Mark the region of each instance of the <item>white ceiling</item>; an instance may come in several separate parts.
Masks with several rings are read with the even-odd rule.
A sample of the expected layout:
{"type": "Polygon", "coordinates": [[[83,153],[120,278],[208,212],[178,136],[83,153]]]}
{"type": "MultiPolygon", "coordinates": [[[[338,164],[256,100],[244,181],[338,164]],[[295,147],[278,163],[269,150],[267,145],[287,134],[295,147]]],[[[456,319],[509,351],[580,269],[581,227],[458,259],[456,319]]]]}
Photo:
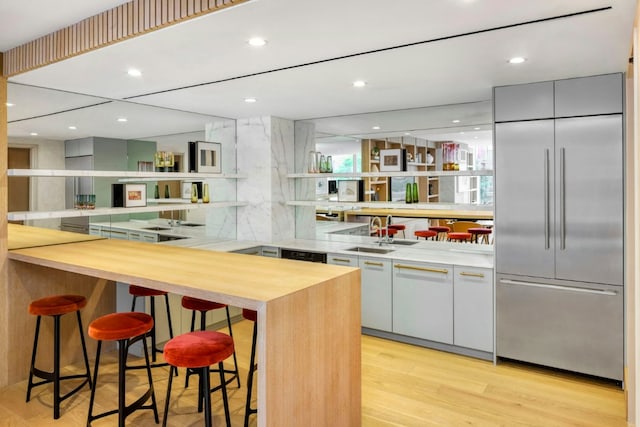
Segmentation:
{"type": "MultiPolygon", "coordinates": [[[[57,89],[84,94],[230,118],[272,115],[295,120],[464,103],[478,108],[475,112],[456,110],[439,109],[438,120],[411,113],[412,120],[395,112],[385,125],[379,114],[356,122],[342,118],[316,121],[319,130],[340,135],[371,134],[372,121],[378,121],[382,133],[423,129],[454,134],[491,121],[491,109],[489,101],[492,86],[625,71],[629,59],[635,0],[526,1],[500,0],[405,0],[395,3],[384,0],[255,0],[10,78],[11,82],[57,89]],[[268,40],[267,46],[257,49],[246,45],[247,38],[260,35],[268,40]],[[130,66],[142,69],[143,77],[134,80],[125,73],[130,66]],[[506,62],[512,56],[525,56],[528,61],[518,66],[506,62]],[[351,83],[359,78],[368,82],[366,88],[352,88],[351,83]],[[604,10],[553,19],[558,16],[610,7],[604,10]],[[242,100],[249,95],[259,101],[249,105],[242,100]],[[452,128],[451,119],[461,119],[460,127],[452,128]]],[[[56,111],[66,102],[55,97],[34,101],[11,85],[9,94],[16,106],[9,109],[10,121],[56,111]]],[[[32,38],[47,31],[33,32],[30,28],[42,25],[37,23],[13,30],[13,39],[32,38]]],[[[10,135],[25,131],[39,120],[10,123],[10,135]]],[[[47,11],[55,23],[68,16],[66,7],[47,11]]],[[[0,11],[0,40],[5,40],[7,16],[0,11]]],[[[29,6],[12,5],[14,12],[29,13],[29,6]]],[[[48,116],[48,126],[56,126],[55,116],[48,116]]],[[[123,2],[93,2],[108,6],[123,2]]],[[[139,124],[129,119],[130,131],[139,124]]],[[[148,129],[136,130],[136,138],[148,129]]],[[[82,98],[73,102],[89,102],[82,98]]]]}

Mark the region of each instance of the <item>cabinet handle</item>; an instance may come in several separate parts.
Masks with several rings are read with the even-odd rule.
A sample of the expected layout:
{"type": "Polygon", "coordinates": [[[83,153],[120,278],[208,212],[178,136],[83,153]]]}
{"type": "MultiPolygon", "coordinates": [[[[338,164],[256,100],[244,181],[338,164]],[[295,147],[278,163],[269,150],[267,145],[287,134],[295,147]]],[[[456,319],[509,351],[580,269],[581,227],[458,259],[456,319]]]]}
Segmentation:
{"type": "Polygon", "coordinates": [[[565,149],[561,147],[560,152],[560,184],[559,186],[560,198],[559,202],[560,204],[559,210],[560,208],[560,249],[565,250],[566,235],[565,212],[565,149]]]}
{"type": "Polygon", "coordinates": [[[248,252],[245,254],[252,255],[258,255],[261,253],[257,251],[253,251],[255,252],[248,252]]]}
{"type": "Polygon", "coordinates": [[[276,255],[277,253],[277,251],[263,250],[262,252],[267,254],[276,255]]]}
{"type": "Polygon", "coordinates": [[[544,215],[545,249],[550,249],[550,229],[549,224],[550,220],[549,189],[549,149],[545,149],[544,164],[544,215]]]}
{"type": "Polygon", "coordinates": [[[442,269],[430,268],[413,266],[398,264],[396,264],[395,267],[401,269],[406,269],[422,271],[438,273],[444,274],[448,274],[448,269],[442,269]]]}
{"type": "Polygon", "coordinates": [[[463,272],[458,273],[462,276],[466,276],[483,278],[485,277],[483,273],[479,273],[463,272]]]}
{"type": "Polygon", "coordinates": [[[349,259],[339,258],[332,258],[333,261],[337,262],[350,263],[350,260],[349,259]]]}
{"type": "Polygon", "coordinates": [[[375,262],[365,261],[365,265],[375,266],[382,267],[384,266],[383,263],[379,262],[375,262]]]}

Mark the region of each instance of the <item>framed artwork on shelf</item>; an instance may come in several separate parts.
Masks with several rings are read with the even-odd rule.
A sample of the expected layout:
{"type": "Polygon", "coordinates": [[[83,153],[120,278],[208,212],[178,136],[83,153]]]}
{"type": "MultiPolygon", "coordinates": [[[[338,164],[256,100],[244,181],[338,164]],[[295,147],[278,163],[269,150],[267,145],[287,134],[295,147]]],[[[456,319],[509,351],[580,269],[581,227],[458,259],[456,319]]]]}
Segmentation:
{"type": "Polygon", "coordinates": [[[193,142],[189,142],[189,172],[206,173],[221,173],[221,143],[198,141],[193,142]]]}
{"type": "Polygon", "coordinates": [[[406,149],[384,149],[380,151],[380,161],[379,168],[380,172],[389,172],[406,171],[407,167],[407,162],[406,149]]]}
{"type": "Polygon", "coordinates": [[[147,190],[146,184],[112,184],[112,207],[143,207],[147,205],[146,188],[147,190]]]}
{"type": "Polygon", "coordinates": [[[355,202],[364,201],[364,181],[360,180],[337,180],[337,185],[338,201],[345,202],[355,202]]]}

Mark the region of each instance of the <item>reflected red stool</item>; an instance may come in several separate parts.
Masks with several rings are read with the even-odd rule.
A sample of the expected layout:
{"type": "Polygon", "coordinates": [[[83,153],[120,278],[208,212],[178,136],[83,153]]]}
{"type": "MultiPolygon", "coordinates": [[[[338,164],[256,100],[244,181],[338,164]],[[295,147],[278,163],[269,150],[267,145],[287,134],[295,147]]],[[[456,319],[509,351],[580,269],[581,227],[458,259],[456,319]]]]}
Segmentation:
{"type": "Polygon", "coordinates": [[[488,228],[469,228],[467,231],[472,234],[472,238],[471,240],[477,244],[479,240],[479,236],[482,236],[482,242],[488,244],[489,240],[488,236],[492,233],[492,230],[488,228]]]}
{"type": "Polygon", "coordinates": [[[244,427],[248,427],[250,414],[257,413],[257,409],[251,408],[251,400],[253,380],[253,374],[257,367],[255,363],[255,356],[257,337],[257,312],[249,309],[243,309],[242,314],[245,319],[254,322],[252,338],[252,345],[249,369],[247,383],[247,389],[248,387],[245,409],[244,427]]]}
{"type": "MultiPolygon", "coordinates": [[[[229,335],[233,338],[232,326],[230,318],[229,307],[225,304],[204,300],[183,295],[181,304],[184,308],[192,311],[190,331],[194,333],[195,327],[196,312],[200,312],[200,330],[202,331],[206,330],[206,313],[213,310],[225,308],[227,323],[229,331],[229,335]]],[[[233,375],[228,379],[226,384],[232,383],[234,379],[237,380],[238,387],[240,387],[240,379],[238,373],[238,366],[235,351],[233,352],[234,370],[226,370],[225,372],[233,375]]],[[[188,369],[185,381],[185,387],[188,387],[189,376],[197,372],[188,369]]],[[[212,371],[217,372],[214,368],[212,371]]]]}
{"type": "Polygon", "coordinates": [[[472,236],[471,233],[465,232],[448,232],[447,237],[448,241],[456,241],[463,242],[470,241],[472,236]]]}
{"type": "Polygon", "coordinates": [[[34,340],[26,398],[26,402],[30,402],[31,392],[33,388],[44,384],[53,383],[54,390],[53,395],[53,405],[54,419],[58,419],[60,415],[60,403],[78,391],[87,383],[92,388],[91,377],[81,318],[80,310],[87,305],[86,297],[78,295],[59,295],[42,298],[31,302],[28,307],[28,313],[37,316],[34,340]],[[61,333],[60,320],[62,315],[72,312],[76,313],[86,372],[83,374],[60,376],[60,337],[61,333]],[[54,323],[53,354],[53,371],[49,372],[41,370],[35,367],[35,363],[41,320],[42,316],[53,316],[54,323]],[[87,378],[63,396],[60,395],[60,381],[81,378],[87,378]],[[43,380],[39,382],[33,382],[34,376],[43,380]]]}
{"type": "MultiPolygon", "coordinates": [[[[135,285],[129,285],[129,292],[133,297],[131,311],[135,311],[136,302],[138,297],[150,297],[150,313],[155,324],[149,334],[151,338],[151,351],[152,361],[156,363],[156,353],[162,353],[162,349],[157,349],[157,341],[155,323],[156,325],[155,308],[155,297],[164,296],[170,338],[173,338],[173,334],[170,310],[168,295],[166,291],[157,290],[135,285]]],[[[166,363],[154,365],[154,367],[159,366],[166,366],[166,363]]]]}
{"type": "Polygon", "coordinates": [[[159,423],[157,407],[153,384],[149,354],[145,338],[153,327],[153,318],[146,313],[134,312],[111,313],[96,319],[89,325],[88,335],[98,341],[96,354],[94,374],[87,421],[89,427],[92,421],[109,415],[118,414],[118,427],[124,427],[126,417],[138,409],[153,409],[155,422],[159,423]],[[102,341],[118,341],[119,354],[118,361],[118,408],[96,415],[92,415],[94,401],[97,382],[102,341]],[[133,403],[126,405],[126,363],[128,346],[137,341],[141,341],[144,351],[149,387],[147,391],[133,403]],[[152,401],[151,405],[145,405],[150,397],[152,401]]]}
{"type": "MultiPolygon", "coordinates": [[[[370,233],[371,236],[377,236],[375,237],[382,236],[386,236],[387,232],[387,228],[381,228],[377,230],[370,233]]],[[[398,231],[397,229],[389,228],[388,232],[389,236],[394,236],[398,231]]]]}
{"type": "Polygon", "coordinates": [[[389,224],[388,227],[390,230],[393,229],[398,231],[402,231],[403,237],[404,238],[406,238],[405,232],[406,226],[402,224],[389,224]]]}
{"type": "Polygon", "coordinates": [[[435,241],[435,237],[439,234],[435,231],[427,230],[415,230],[414,234],[418,240],[421,236],[422,237],[426,239],[431,238],[435,241]]]}
{"type": "Polygon", "coordinates": [[[210,377],[211,365],[218,364],[218,371],[220,375],[220,381],[222,392],[226,423],[228,427],[231,425],[225,379],[223,361],[235,352],[233,338],[228,335],[214,331],[196,331],[180,335],[167,342],[164,349],[164,358],[172,367],[169,373],[169,379],[164,411],[163,426],[166,426],[169,406],[173,375],[172,370],[182,366],[199,374],[198,412],[202,412],[204,405],[205,426],[212,426],[210,377]]]}
{"type": "Polygon", "coordinates": [[[434,231],[438,233],[436,240],[445,240],[446,238],[447,233],[451,231],[450,227],[444,226],[430,226],[429,229],[430,231],[434,231]]]}

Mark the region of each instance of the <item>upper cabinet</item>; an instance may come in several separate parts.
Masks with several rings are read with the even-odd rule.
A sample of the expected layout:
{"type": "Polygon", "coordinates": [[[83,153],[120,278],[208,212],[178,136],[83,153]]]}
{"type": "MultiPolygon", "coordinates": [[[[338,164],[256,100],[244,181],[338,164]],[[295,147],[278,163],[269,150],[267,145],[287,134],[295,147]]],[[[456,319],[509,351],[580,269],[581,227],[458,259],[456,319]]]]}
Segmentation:
{"type": "Polygon", "coordinates": [[[554,82],[542,82],[529,84],[498,87],[494,88],[494,118],[496,122],[500,122],[552,118],[554,117],[554,82]]]}
{"type": "Polygon", "coordinates": [[[623,83],[622,74],[617,73],[590,77],[567,79],[554,82],[555,96],[555,117],[566,117],[623,113],[623,83]]]}

